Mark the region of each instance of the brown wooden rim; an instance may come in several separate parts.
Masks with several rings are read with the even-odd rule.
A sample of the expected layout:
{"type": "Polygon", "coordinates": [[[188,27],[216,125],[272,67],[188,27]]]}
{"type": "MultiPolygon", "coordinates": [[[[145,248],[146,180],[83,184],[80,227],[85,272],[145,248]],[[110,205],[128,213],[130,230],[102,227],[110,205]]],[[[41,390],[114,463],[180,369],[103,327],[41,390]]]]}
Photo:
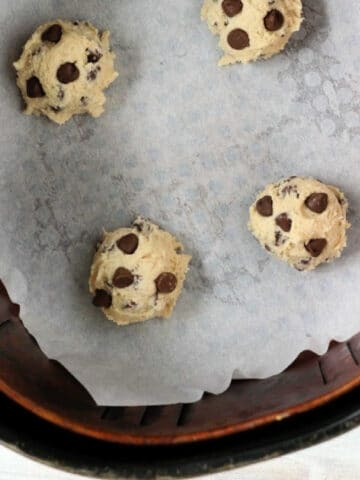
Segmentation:
{"type": "Polygon", "coordinates": [[[117,432],[104,432],[84,425],[69,418],[64,418],[55,412],[37,405],[29,398],[15,391],[0,379],[0,391],[27,410],[39,417],[59,427],[64,428],[74,433],[87,436],[95,439],[108,442],[141,446],[147,445],[178,444],[208,440],[243,432],[243,431],[266,425],[310,410],[321,406],[329,402],[350,391],[360,385],[360,376],[341,386],[329,393],[323,395],[313,400],[299,404],[286,410],[282,409],[266,416],[224,427],[215,428],[209,431],[186,434],[179,433],[173,436],[158,436],[150,435],[145,437],[117,432]]]}

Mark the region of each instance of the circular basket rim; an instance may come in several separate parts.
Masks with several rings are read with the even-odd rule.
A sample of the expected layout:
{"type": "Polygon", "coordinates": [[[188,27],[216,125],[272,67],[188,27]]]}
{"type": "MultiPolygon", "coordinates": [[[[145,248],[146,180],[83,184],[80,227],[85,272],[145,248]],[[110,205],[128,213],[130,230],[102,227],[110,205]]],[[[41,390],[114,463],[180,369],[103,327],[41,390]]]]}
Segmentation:
{"type": "Polygon", "coordinates": [[[14,427],[0,421],[0,443],[22,455],[62,471],[105,479],[125,478],[156,479],[160,477],[173,478],[186,478],[238,468],[274,458],[322,443],[360,426],[360,386],[355,390],[311,411],[286,419],[278,423],[262,427],[254,431],[240,433],[221,439],[191,444],[185,446],[177,445],[170,447],[150,447],[144,446],[137,448],[125,446],[120,450],[114,445],[74,434],[51,424],[30,413],[6,397],[6,401],[17,414],[4,417],[7,423],[14,421],[18,424],[14,427]],[[110,455],[111,461],[104,459],[104,451],[108,453],[112,450],[110,455]],[[74,454],[74,442],[79,452],[74,454]],[[37,436],[33,435],[34,430],[38,432],[37,436]]]}
{"type": "Polygon", "coordinates": [[[65,418],[59,414],[54,410],[37,405],[32,399],[14,390],[0,378],[0,392],[28,411],[36,416],[61,428],[65,428],[73,433],[84,435],[97,440],[126,445],[149,445],[178,444],[203,441],[218,438],[243,432],[247,430],[263,426],[321,407],[360,386],[360,372],[358,377],[333,390],[332,392],[325,394],[313,400],[301,403],[290,408],[282,409],[273,412],[269,415],[260,417],[236,424],[224,427],[215,428],[209,431],[190,433],[180,433],[175,436],[163,436],[150,435],[146,437],[127,433],[115,432],[104,432],[80,423],[70,418],[65,418]]]}

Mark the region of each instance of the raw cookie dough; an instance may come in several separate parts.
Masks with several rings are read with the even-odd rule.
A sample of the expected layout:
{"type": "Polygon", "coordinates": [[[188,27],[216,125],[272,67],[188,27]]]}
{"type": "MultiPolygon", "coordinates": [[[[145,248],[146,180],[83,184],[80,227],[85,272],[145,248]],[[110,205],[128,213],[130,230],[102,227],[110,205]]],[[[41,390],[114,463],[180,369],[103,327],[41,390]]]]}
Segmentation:
{"type": "Polygon", "coordinates": [[[87,22],[74,22],[57,20],[40,26],[25,45],[21,58],[13,64],[17,72],[17,83],[21,91],[26,104],[25,114],[45,115],[58,124],[63,124],[74,115],[88,113],[97,118],[103,113],[106,98],[103,92],[118,76],[114,68],[115,54],[110,51],[109,40],[109,32],[100,33],[96,28],[87,22]]]}
{"type": "Polygon", "coordinates": [[[297,269],[301,271],[314,269],[323,262],[329,262],[340,256],[346,245],[346,232],[350,225],[346,219],[348,204],[343,193],[335,187],[324,184],[312,178],[298,177],[291,177],[277,183],[269,185],[258,197],[256,201],[250,208],[250,215],[249,228],[252,233],[267,250],[297,269]]]}
{"type": "Polygon", "coordinates": [[[191,257],[183,253],[183,246],[173,236],[147,220],[138,217],[130,228],[121,228],[112,233],[105,233],[104,238],[95,256],[91,270],[89,285],[93,298],[93,304],[101,309],[109,319],[121,325],[140,322],[156,317],[167,317],[171,315],[178,298],[181,292],[191,257]]]}
{"type": "Polygon", "coordinates": [[[206,21],[212,33],[220,36],[219,46],[224,50],[224,55],[218,64],[222,66],[238,62],[247,63],[262,58],[268,58],[284,49],[292,34],[299,30],[302,20],[302,0],[205,0],[201,13],[202,19],[206,21]]]}

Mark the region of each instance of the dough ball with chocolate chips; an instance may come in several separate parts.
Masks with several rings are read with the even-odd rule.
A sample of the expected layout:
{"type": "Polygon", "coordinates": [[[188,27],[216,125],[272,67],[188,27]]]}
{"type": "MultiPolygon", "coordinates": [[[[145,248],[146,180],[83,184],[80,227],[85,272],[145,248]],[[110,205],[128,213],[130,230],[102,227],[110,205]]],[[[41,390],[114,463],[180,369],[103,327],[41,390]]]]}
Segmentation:
{"type": "Polygon", "coordinates": [[[100,33],[96,28],[87,22],[73,22],[57,20],[40,26],[28,41],[19,60],[14,64],[17,74],[17,83],[21,91],[26,104],[25,114],[45,115],[58,124],[63,124],[74,115],[88,113],[94,117],[98,117],[103,113],[106,100],[104,91],[118,76],[114,66],[115,55],[110,51],[109,40],[109,32],[100,33]]]}
{"type": "Polygon", "coordinates": [[[111,233],[105,233],[103,241],[99,246],[92,265],[89,284],[95,306],[102,309],[108,318],[120,325],[141,322],[156,317],[169,317],[172,313],[178,298],[181,292],[191,257],[183,253],[183,246],[170,234],[149,221],[139,217],[130,228],[121,228],[111,233]]]}
{"type": "Polygon", "coordinates": [[[299,30],[302,20],[302,0],[205,0],[201,13],[202,19],[206,21],[213,34],[220,37],[220,47],[225,52],[218,65],[222,66],[238,62],[246,63],[262,58],[268,58],[284,49],[292,34],[299,30]]]}
{"type": "Polygon", "coordinates": [[[260,242],[264,248],[300,271],[312,270],[324,262],[329,262],[340,256],[346,245],[346,236],[347,230],[350,226],[346,219],[348,205],[344,195],[340,190],[333,186],[327,185],[313,178],[299,177],[292,177],[270,185],[260,194],[250,209],[249,229],[260,242]]]}

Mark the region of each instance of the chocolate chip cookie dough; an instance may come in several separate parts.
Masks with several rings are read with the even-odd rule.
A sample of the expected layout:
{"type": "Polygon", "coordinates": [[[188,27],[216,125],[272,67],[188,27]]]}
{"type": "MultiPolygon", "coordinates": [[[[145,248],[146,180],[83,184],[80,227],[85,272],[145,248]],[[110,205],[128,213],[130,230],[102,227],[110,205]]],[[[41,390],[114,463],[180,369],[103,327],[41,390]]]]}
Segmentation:
{"type": "Polygon", "coordinates": [[[313,178],[299,177],[292,177],[270,185],[258,196],[256,202],[250,207],[250,215],[249,228],[252,233],[267,250],[297,269],[301,271],[314,269],[323,262],[329,262],[340,256],[346,245],[346,231],[350,226],[346,219],[348,205],[344,195],[340,190],[333,186],[327,185],[313,178]]]}
{"type": "Polygon", "coordinates": [[[17,83],[21,91],[26,104],[25,114],[45,115],[58,124],[63,124],[74,115],[88,113],[94,117],[98,117],[103,113],[106,100],[103,92],[118,76],[114,66],[115,55],[110,51],[109,40],[109,32],[100,32],[93,26],[87,22],[74,22],[59,20],[41,25],[25,45],[21,57],[14,65],[17,72],[17,83]]]}
{"type": "Polygon", "coordinates": [[[191,257],[183,253],[183,246],[170,234],[149,221],[138,217],[130,228],[121,228],[111,233],[105,233],[104,238],[94,258],[89,282],[90,290],[93,295],[93,303],[96,307],[101,308],[108,318],[120,325],[141,322],[156,317],[169,317],[172,313],[178,298],[181,292],[191,257]]]}
{"type": "Polygon", "coordinates": [[[206,21],[212,33],[220,37],[220,46],[225,53],[218,65],[222,66],[239,62],[246,63],[262,58],[268,58],[284,49],[292,34],[299,30],[302,20],[302,5],[301,0],[205,0],[201,13],[202,19],[206,21]]]}

